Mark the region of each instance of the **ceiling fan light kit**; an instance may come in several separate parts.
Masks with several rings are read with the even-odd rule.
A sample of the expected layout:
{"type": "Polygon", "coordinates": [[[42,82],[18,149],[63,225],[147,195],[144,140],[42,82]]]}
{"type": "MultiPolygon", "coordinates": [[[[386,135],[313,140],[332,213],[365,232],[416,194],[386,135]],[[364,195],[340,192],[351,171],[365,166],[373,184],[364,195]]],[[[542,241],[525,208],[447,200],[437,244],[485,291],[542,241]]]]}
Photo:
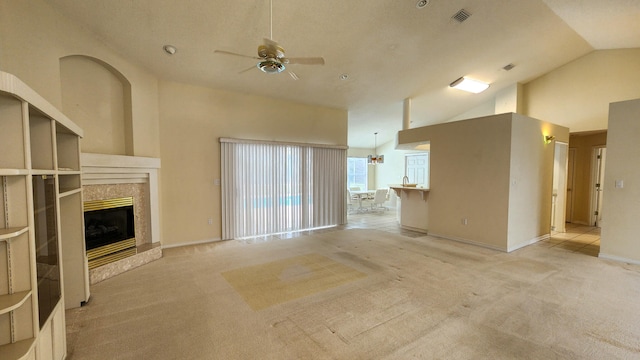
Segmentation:
{"type": "MultiPolygon", "coordinates": [[[[216,50],[213,52],[229,55],[251,58],[259,61],[256,65],[256,67],[266,74],[277,74],[282,72],[286,69],[285,64],[316,65],[324,65],[324,58],[318,57],[286,58],[285,51],[276,41],[272,40],[272,30],[273,26],[272,19],[272,1],[270,1],[270,38],[264,38],[264,44],[258,46],[257,57],[240,54],[222,50],[216,50]]],[[[298,77],[295,73],[288,71],[293,80],[298,80],[298,77]]],[[[241,71],[241,74],[249,69],[241,71]]]]}
{"type": "Polygon", "coordinates": [[[280,62],[274,59],[269,58],[265,60],[258,62],[257,66],[262,72],[270,74],[274,74],[279,73],[285,70],[285,66],[280,62]]]}

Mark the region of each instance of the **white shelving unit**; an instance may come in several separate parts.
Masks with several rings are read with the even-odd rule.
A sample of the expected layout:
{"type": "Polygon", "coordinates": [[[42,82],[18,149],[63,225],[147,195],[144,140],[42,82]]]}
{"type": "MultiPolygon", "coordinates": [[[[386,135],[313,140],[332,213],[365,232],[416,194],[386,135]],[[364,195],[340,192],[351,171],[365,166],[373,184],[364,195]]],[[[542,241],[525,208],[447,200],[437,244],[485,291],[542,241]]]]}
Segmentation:
{"type": "Polygon", "coordinates": [[[65,307],[78,307],[89,298],[88,270],[85,252],[82,207],[82,193],[79,139],[82,135],[82,130],[54,107],[13,75],[0,71],[0,359],[62,359],[66,356],[65,307]]]}

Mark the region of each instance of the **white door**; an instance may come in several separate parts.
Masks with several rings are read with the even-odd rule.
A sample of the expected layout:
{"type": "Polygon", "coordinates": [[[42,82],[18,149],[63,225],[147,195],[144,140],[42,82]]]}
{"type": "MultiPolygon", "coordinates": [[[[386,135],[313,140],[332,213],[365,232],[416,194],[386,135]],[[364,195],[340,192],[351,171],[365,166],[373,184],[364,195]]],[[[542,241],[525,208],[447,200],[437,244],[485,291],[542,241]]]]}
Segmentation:
{"type": "Polygon", "coordinates": [[[604,179],[606,156],[606,147],[595,147],[594,152],[592,186],[593,191],[592,200],[592,218],[591,225],[600,227],[603,217],[602,209],[603,197],[604,179]]]}
{"type": "Polygon", "coordinates": [[[418,153],[416,154],[410,154],[405,156],[405,173],[409,180],[409,183],[413,183],[423,187],[428,188],[429,186],[429,153],[418,153]]]}
{"type": "Polygon", "coordinates": [[[554,161],[552,207],[551,229],[560,232],[565,232],[565,217],[566,213],[565,209],[566,205],[567,184],[568,144],[556,141],[554,151],[554,161]]]}

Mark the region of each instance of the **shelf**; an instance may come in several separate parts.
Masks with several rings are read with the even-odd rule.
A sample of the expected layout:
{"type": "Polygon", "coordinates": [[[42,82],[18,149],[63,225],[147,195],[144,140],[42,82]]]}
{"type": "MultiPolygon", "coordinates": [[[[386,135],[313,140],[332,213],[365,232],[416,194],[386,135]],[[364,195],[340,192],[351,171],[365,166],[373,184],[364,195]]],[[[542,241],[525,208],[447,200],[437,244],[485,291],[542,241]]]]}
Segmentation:
{"type": "Polygon", "coordinates": [[[16,292],[18,293],[4,295],[0,295],[0,314],[3,314],[12,311],[16,309],[24,304],[26,300],[31,296],[31,291],[16,292]]]}
{"type": "Polygon", "coordinates": [[[59,173],[58,180],[59,194],[60,192],[61,197],[63,193],[71,192],[75,190],[80,190],[81,186],[81,177],[80,172],[65,172],[63,173],[59,173]]]}
{"type": "Polygon", "coordinates": [[[82,173],[81,171],[73,170],[62,169],[58,169],[58,174],[62,176],[71,175],[81,175],[82,173]]]}
{"type": "Polygon", "coordinates": [[[74,188],[76,189],[60,189],[59,198],[61,198],[69,196],[74,194],[79,193],[83,190],[79,188],[74,188]]]}
{"type": "Polygon", "coordinates": [[[0,176],[10,176],[27,175],[29,174],[29,170],[25,169],[0,169],[0,176]]]}
{"type": "Polygon", "coordinates": [[[0,359],[15,359],[17,360],[26,359],[26,357],[30,352],[35,343],[34,337],[29,339],[23,340],[10,344],[0,345],[0,359]]]}
{"type": "Polygon", "coordinates": [[[32,175],[49,175],[53,176],[55,175],[55,171],[46,169],[32,169],[31,172],[32,175]]]}
{"type": "Polygon", "coordinates": [[[0,241],[4,241],[17,237],[22,234],[28,231],[28,227],[11,227],[13,228],[0,229],[0,241]]]}

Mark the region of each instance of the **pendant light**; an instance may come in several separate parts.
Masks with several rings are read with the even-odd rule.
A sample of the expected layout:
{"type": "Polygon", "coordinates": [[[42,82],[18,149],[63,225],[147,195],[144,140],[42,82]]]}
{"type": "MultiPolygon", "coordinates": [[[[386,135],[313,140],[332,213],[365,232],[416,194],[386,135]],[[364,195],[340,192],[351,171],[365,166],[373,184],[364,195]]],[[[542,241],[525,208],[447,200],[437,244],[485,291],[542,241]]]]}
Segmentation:
{"type": "Polygon", "coordinates": [[[377,165],[375,164],[380,164],[384,163],[384,155],[377,155],[377,136],[378,132],[374,133],[374,154],[372,155],[368,155],[367,160],[368,158],[368,164],[377,165]]]}

